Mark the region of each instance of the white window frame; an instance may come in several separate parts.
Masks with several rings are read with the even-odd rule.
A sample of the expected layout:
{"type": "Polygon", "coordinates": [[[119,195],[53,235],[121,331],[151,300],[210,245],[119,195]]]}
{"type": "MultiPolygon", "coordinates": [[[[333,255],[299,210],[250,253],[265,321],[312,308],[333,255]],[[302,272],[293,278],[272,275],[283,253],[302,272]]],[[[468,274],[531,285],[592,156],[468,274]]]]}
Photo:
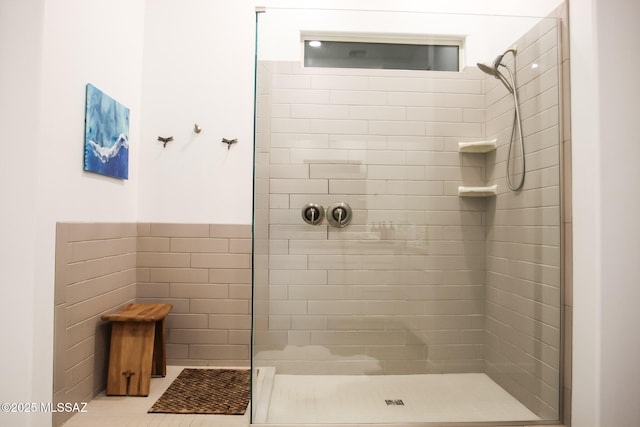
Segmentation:
{"type": "Polygon", "coordinates": [[[301,58],[302,66],[304,67],[305,58],[304,53],[304,46],[305,42],[315,40],[323,41],[342,42],[378,43],[387,44],[433,45],[458,46],[458,72],[462,71],[465,67],[464,58],[465,36],[451,35],[402,34],[396,33],[360,33],[338,32],[300,31],[301,58]]]}

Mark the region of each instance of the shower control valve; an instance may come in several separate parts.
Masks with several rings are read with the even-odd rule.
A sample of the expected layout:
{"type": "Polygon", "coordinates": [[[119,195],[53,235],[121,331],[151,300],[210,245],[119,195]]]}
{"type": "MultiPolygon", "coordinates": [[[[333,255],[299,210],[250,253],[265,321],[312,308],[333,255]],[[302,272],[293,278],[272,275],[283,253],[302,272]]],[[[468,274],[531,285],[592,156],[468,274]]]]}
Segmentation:
{"type": "Polygon", "coordinates": [[[303,220],[307,223],[311,225],[317,225],[321,224],[325,214],[324,208],[318,204],[312,203],[307,203],[302,207],[301,213],[303,220]]]}
{"type": "Polygon", "coordinates": [[[331,225],[338,228],[343,228],[347,226],[351,222],[352,216],[352,211],[351,207],[347,204],[343,202],[338,202],[328,207],[326,215],[329,223],[331,225]]]}

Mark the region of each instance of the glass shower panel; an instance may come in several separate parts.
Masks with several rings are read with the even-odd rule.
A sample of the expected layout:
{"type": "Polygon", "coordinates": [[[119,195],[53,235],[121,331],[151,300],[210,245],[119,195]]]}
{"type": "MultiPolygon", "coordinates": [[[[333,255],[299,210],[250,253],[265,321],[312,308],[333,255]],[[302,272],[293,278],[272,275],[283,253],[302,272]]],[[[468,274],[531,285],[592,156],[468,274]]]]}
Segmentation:
{"type": "Polygon", "coordinates": [[[543,18],[367,11],[270,9],[258,15],[257,35],[254,215],[253,371],[252,422],[256,424],[299,424],[425,422],[553,421],[560,418],[561,274],[559,27],[555,10],[543,18]],[[401,33],[419,37],[465,35],[464,56],[467,66],[458,72],[303,67],[302,61],[301,32],[375,33],[384,41],[401,33]],[[517,64],[505,57],[505,64],[516,73],[525,140],[527,167],[524,190],[515,194],[506,187],[506,161],[513,120],[513,98],[499,81],[480,72],[474,63],[488,61],[515,44],[518,48],[517,64]],[[351,223],[341,229],[325,219],[315,226],[304,221],[302,208],[311,203],[327,211],[340,202],[352,208],[351,223]],[[496,149],[487,153],[460,153],[458,144],[496,139],[496,149]],[[483,187],[497,185],[495,197],[460,197],[459,186],[483,187]],[[514,404],[510,413],[479,413],[465,409],[464,405],[502,408],[514,404]],[[462,391],[483,390],[463,400],[462,391]],[[447,405],[455,408],[451,415],[440,410],[447,405]],[[477,401],[491,395],[496,402],[477,401]]]}

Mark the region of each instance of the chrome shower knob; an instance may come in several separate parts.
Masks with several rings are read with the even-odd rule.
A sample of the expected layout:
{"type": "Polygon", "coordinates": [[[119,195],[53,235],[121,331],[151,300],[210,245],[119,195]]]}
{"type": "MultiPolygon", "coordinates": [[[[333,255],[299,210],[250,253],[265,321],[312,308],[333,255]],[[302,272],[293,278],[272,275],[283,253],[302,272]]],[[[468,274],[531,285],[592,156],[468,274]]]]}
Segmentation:
{"type": "Polygon", "coordinates": [[[312,203],[308,203],[303,206],[301,211],[301,215],[304,221],[311,225],[317,225],[321,224],[325,214],[324,208],[318,204],[312,203]]]}
{"type": "Polygon", "coordinates": [[[339,202],[331,205],[327,209],[326,215],[329,223],[331,225],[338,228],[343,228],[347,226],[351,222],[352,218],[352,211],[351,207],[347,204],[343,202],[339,202]]]}

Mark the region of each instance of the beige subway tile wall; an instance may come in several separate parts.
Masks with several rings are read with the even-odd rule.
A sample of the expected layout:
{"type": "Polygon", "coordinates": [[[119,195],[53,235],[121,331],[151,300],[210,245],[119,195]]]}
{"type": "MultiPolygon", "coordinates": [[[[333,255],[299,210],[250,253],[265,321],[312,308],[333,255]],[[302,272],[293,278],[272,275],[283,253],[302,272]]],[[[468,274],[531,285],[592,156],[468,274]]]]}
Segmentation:
{"type": "MultiPolygon", "coordinates": [[[[257,150],[263,155],[257,159],[261,187],[256,194],[256,208],[270,219],[257,225],[265,268],[256,271],[254,356],[258,366],[275,366],[278,373],[394,373],[487,372],[537,414],[552,419],[559,416],[561,338],[570,323],[570,289],[563,310],[560,293],[562,256],[565,264],[564,281],[570,281],[570,256],[562,244],[570,235],[570,197],[560,206],[561,191],[570,191],[570,153],[567,81],[558,82],[560,52],[567,80],[568,52],[559,47],[559,36],[565,36],[562,47],[567,48],[565,5],[555,14],[514,42],[518,47],[518,88],[526,142],[527,177],[525,190],[515,195],[505,188],[507,145],[513,120],[513,100],[500,82],[471,67],[458,73],[382,70],[302,68],[295,62],[259,62],[257,150]],[[352,225],[344,229],[306,225],[299,211],[309,201],[325,206],[338,201],[348,202],[354,210],[352,225]],[[489,200],[458,198],[458,185],[482,186],[498,183],[498,197],[489,200]],[[494,153],[462,155],[457,143],[495,137],[500,141],[494,153]]],[[[566,409],[571,390],[564,390],[566,409]]],[[[565,338],[564,356],[571,354],[565,338]]]]}
{"type": "Polygon", "coordinates": [[[269,268],[256,288],[256,318],[264,314],[264,321],[256,324],[254,353],[260,362],[277,368],[279,373],[374,373],[479,372],[483,371],[484,285],[485,250],[484,235],[485,201],[458,199],[457,186],[463,181],[478,184],[485,182],[485,160],[462,158],[457,151],[457,143],[484,137],[484,76],[474,67],[460,73],[375,70],[302,69],[298,63],[260,63],[259,99],[260,123],[270,123],[269,132],[261,127],[259,149],[267,153],[270,196],[256,206],[269,213],[268,235],[269,268]],[[339,201],[347,202],[355,212],[350,226],[344,229],[306,225],[299,211],[308,201],[326,206],[339,201]]]}
{"type": "MultiPolygon", "coordinates": [[[[526,175],[524,189],[516,194],[507,188],[505,177],[509,138],[513,121],[513,99],[497,79],[487,78],[487,136],[497,137],[499,146],[495,155],[487,156],[487,181],[498,183],[498,196],[487,205],[486,274],[486,337],[484,350],[486,372],[498,383],[543,419],[559,418],[561,334],[561,261],[561,157],[560,72],[559,21],[554,17],[544,20],[514,44],[518,47],[517,64],[517,84],[525,143],[526,175]]],[[[513,67],[513,61],[509,60],[508,66],[513,67]]]]}
{"type": "MultiPolygon", "coordinates": [[[[99,318],[104,313],[113,311],[136,299],[136,268],[137,229],[135,224],[78,223],[74,224],[58,223],[56,231],[56,262],[55,285],[53,402],[87,402],[104,389],[106,385],[110,327],[99,318]]],[[[60,426],[73,414],[58,412],[53,414],[53,426],[60,426]]]]}
{"type": "Polygon", "coordinates": [[[167,363],[178,365],[249,366],[250,355],[249,351],[251,320],[251,225],[170,224],[142,223],[137,225],[139,249],[137,253],[138,272],[137,302],[173,304],[173,310],[167,318],[167,363]]]}
{"type": "MultiPolygon", "coordinates": [[[[251,225],[130,223],[126,224],[82,223],[61,223],[57,225],[54,337],[54,402],[81,402],[90,400],[105,388],[110,334],[109,324],[100,320],[101,314],[116,311],[129,302],[172,303],[173,310],[166,319],[168,364],[180,365],[249,366],[251,315],[251,225]]],[[[55,413],[53,426],[59,426],[68,418],[64,413],[55,413]]]]}

